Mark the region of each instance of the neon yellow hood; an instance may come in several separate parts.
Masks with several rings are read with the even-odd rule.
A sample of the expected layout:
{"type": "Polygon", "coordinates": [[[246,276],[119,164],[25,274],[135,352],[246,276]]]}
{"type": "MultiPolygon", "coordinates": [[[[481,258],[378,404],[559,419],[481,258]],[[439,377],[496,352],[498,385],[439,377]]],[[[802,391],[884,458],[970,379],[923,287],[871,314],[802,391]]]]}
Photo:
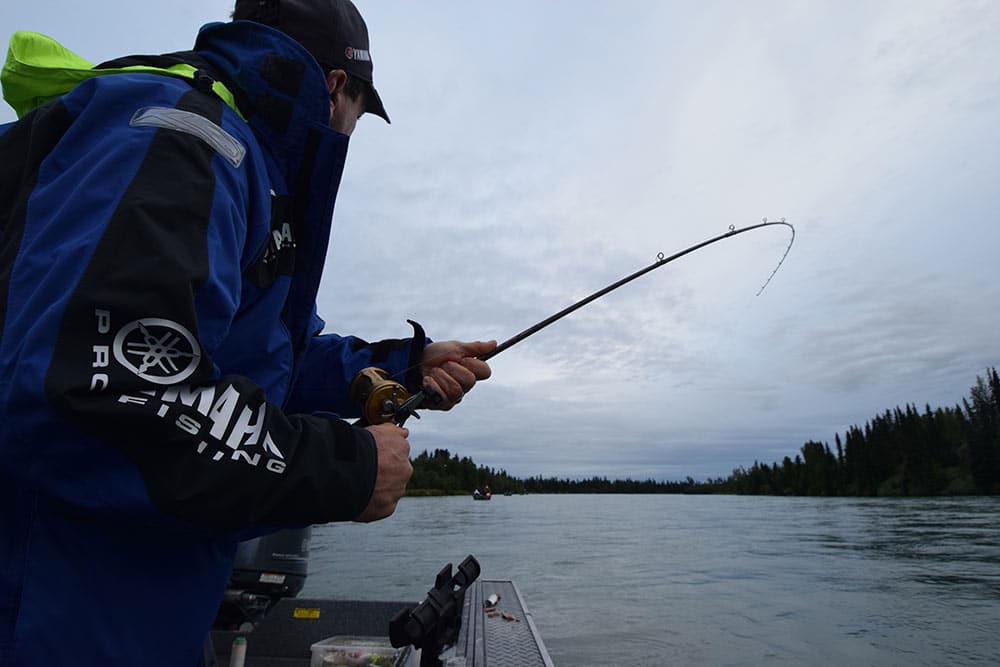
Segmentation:
{"type": "MultiPolygon", "coordinates": [[[[0,74],[3,97],[14,110],[19,118],[35,108],[70,91],[81,82],[97,76],[128,72],[143,72],[189,79],[193,79],[197,69],[191,65],[180,64],[164,68],[142,65],[105,69],[94,69],[94,64],[66,48],[50,37],[30,31],[17,31],[11,37],[7,57],[0,74]]],[[[215,81],[212,86],[213,92],[242,117],[231,92],[221,82],[215,81]]]]}

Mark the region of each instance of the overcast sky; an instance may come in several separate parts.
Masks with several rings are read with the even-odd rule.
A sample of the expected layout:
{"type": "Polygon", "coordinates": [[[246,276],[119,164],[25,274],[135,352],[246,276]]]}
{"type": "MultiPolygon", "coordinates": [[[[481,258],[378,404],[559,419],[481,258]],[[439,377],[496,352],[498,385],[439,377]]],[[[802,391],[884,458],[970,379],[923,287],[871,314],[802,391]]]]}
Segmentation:
{"type": "MultiPolygon", "coordinates": [[[[515,0],[497,3],[359,1],[371,34],[376,83],[393,123],[365,116],[353,137],[319,306],[331,330],[374,339],[409,335],[405,318],[420,320],[433,338],[504,339],[656,259],[735,227],[783,217],[797,227],[796,245],[766,291],[754,296],[782,256],[791,235],[781,226],[743,234],[659,269],[506,351],[491,362],[495,373],[451,413],[433,413],[409,424],[414,452],[441,446],[516,475],[593,476],[671,479],[727,476],[735,466],[792,458],[807,439],[825,441],[895,405],[955,405],[1000,353],[1000,2],[893,1],[623,2],[515,0]]],[[[94,63],[131,53],[157,53],[190,48],[200,24],[228,18],[230,1],[178,0],[168,3],[45,1],[0,7],[2,38],[21,28],[46,33],[94,63]]],[[[0,123],[15,118],[5,105],[0,123]]]]}

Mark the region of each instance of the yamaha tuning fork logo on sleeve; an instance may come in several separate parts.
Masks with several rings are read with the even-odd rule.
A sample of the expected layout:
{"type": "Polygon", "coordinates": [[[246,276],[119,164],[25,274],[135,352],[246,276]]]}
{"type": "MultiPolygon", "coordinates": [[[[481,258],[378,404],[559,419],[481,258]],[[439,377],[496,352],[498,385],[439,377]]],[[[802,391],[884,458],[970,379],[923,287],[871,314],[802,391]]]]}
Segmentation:
{"type": "Polygon", "coordinates": [[[127,324],[118,331],[113,344],[113,355],[120,364],[144,380],[157,384],[168,385],[182,382],[193,374],[201,358],[200,348],[194,336],[183,326],[170,320],[159,318],[144,318],[127,324]]]}
{"type": "MultiPolygon", "coordinates": [[[[202,353],[196,338],[187,328],[171,320],[153,317],[147,317],[127,323],[118,330],[111,345],[92,345],[94,358],[92,365],[96,372],[92,376],[90,389],[98,392],[107,388],[110,380],[107,371],[112,356],[123,367],[144,380],[159,385],[170,385],[185,381],[194,373],[201,359],[202,353]]],[[[96,309],[97,334],[106,335],[111,331],[111,311],[96,309]]]]}

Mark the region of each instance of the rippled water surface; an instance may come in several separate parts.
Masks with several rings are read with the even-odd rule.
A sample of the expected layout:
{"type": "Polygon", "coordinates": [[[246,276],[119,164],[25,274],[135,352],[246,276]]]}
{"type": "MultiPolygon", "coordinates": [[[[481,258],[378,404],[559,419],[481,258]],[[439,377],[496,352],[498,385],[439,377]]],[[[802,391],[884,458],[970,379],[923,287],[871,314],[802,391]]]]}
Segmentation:
{"type": "Polygon", "coordinates": [[[420,600],[442,566],[473,553],[481,563],[484,578],[515,580],[556,665],[757,665],[945,665],[1000,664],[1000,498],[922,499],[837,499],[706,496],[529,495],[496,497],[485,503],[467,497],[403,499],[394,517],[373,525],[342,524],[314,528],[307,595],[362,599],[420,600]]]}

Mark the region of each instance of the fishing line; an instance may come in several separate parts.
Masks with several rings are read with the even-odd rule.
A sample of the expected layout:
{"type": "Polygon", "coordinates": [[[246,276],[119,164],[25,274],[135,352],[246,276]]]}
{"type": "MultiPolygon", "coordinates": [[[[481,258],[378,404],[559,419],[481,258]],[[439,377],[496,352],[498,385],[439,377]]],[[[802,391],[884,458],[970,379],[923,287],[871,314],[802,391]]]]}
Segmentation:
{"type": "MultiPolygon", "coordinates": [[[[768,223],[767,218],[763,218],[763,224],[779,224],[786,225],[791,230],[791,236],[788,244],[781,258],[767,279],[757,292],[755,296],[759,296],[769,284],[787,257],[795,240],[795,230],[793,226],[786,222],[784,218],[777,222],[773,223],[768,223]]],[[[730,226],[730,230],[733,230],[733,226],[730,226]]]]}
{"type": "MultiPolygon", "coordinates": [[[[757,292],[756,296],[760,295],[769,284],[788,256],[795,239],[795,228],[783,218],[773,222],[764,217],[760,223],[740,228],[730,225],[727,232],[700,242],[670,256],[665,256],[662,252],[658,253],[656,262],[609,285],[578,301],[498,344],[494,350],[477,358],[483,361],[488,360],[566,316],[614,290],[652,271],[705,247],[748,232],[767,227],[786,226],[791,232],[790,240],[782,256],[772,272],[757,292]]],[[[395,422],[401,426],[409,416],[417,414],[414,411],[429,395],[422,389],[398,406],[395,422]]],[[[405,376],[406,372],[423,364],[415,364],[395,375],[395,377],[405,376]]],[[[430,359],[431,363],[445,357],[430,359]]]]}

